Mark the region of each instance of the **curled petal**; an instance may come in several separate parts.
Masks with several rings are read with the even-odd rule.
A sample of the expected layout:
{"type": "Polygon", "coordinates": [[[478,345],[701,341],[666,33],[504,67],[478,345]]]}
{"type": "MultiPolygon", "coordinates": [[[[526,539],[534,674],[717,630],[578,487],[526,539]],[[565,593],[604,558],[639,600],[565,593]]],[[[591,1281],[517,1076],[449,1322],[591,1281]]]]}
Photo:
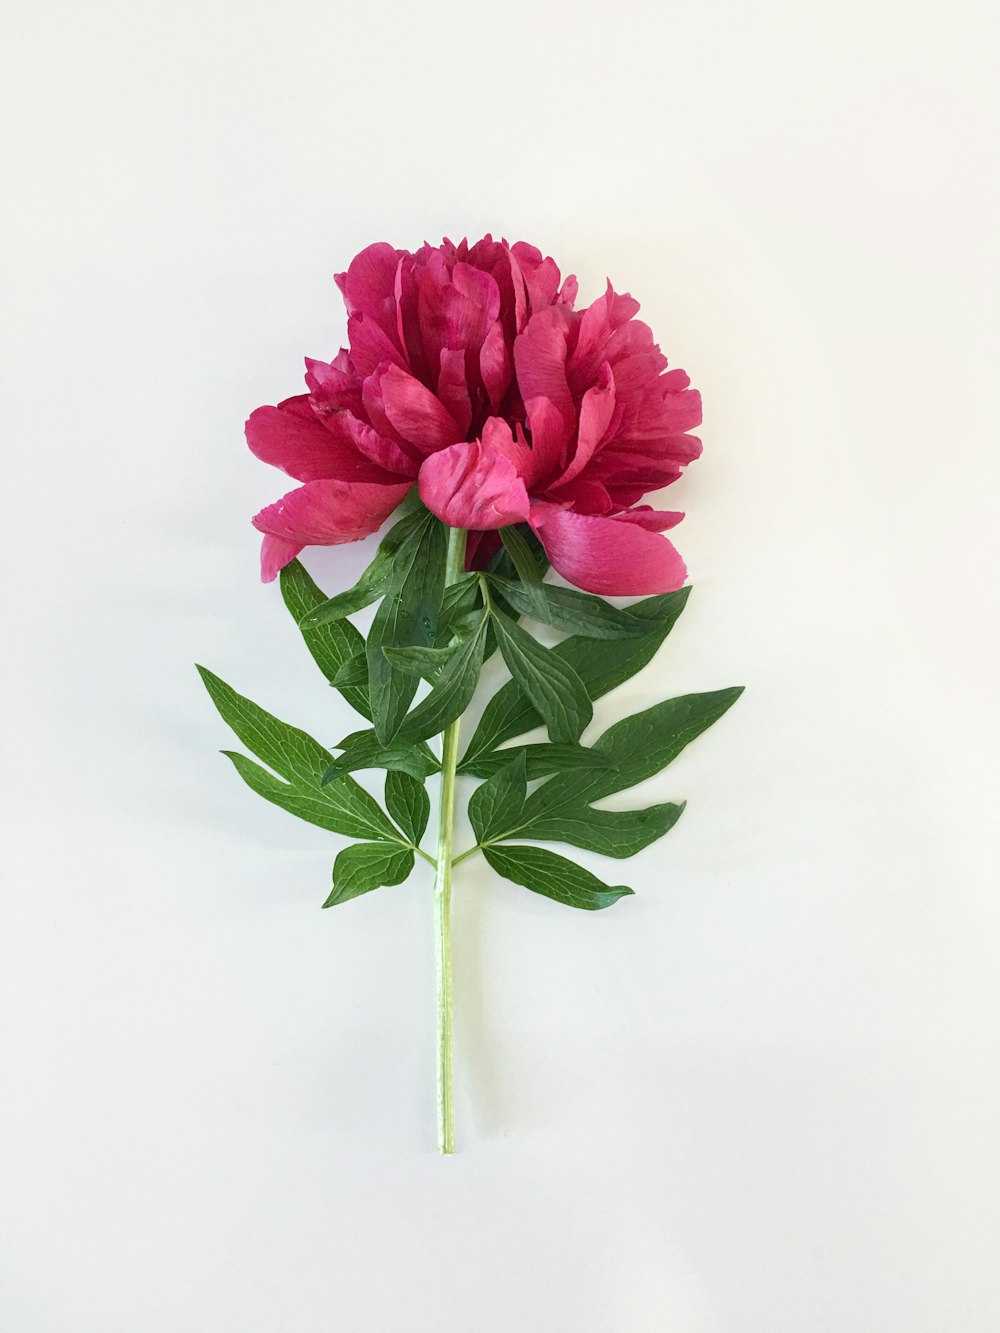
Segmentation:
{"type": "Polygon", "coordinates": [[[259,512],[252,521],[257,530],[298,549],[308,545],[334,545],[359,540],[377,530],[407,494],[411,486],[410,482],[385,485],[363,483],[351,484],[338,480],[317,480],[305,484],[259,512]]]}
{"type": "Polygon", "coordinates": [[[449,526],[474,530],[492,530],[523,521],[529,516],[529,502],[526,488],[514,464],[506,454],[484,441],[458,443],[431,455],[422,465],[419,477],[419,493],[425,505],[449,526]]]}
{"type": "Polygon", "coordinates": [[[335,280],[342,291],[349,315],[359,313],[372,319],[389,335],[395,331],[395,283],[400,254],[389,243],[379,242],[368,246],[353,259],[346,273],[336,275],[335,280]]]}
{"type": "Polygon", "coordinates": [[[302,548],[302,544],[269,535],[264,535],[261,547],[261,582],[272,582],[283,567],[296,558],[302,548]]]}
{"type": "Polygon", "coordinates": [[[580,514],[549,503],[537,503],[532,506],[530,524],[539,538],[554,568],[571,583],[586,591],[608,596],[639,596],[674,591],[682,585],[686,576],[686,568],[680,555],[667,539],[632,522],[622,522],[620,517],[602,517],[580,514]]]}
{"type": "Polygon", "coordinates": [[[567,444],[576,426],[576,413],[566,374],[567,343],[569,328],[566,307],[548,307],[532,316],[514,344],[514,358],[519,389],[529,414],[529,421],[534,432],[535,424],[531,417],[531,404],[543,399],[551,408],[554,421],[558,421],[558,441],[561,446],[567,444]]]}
{"type": "Polygon", "coordinates": [[[616,397],[616,384],[609,364],[604,362],[599,372],[597,383],[585,392],[580,406],[578,436],[572,458],[559,480],[558,485],[571,481],[582,473],[604,439],[615,413],[616,397]]]}
{"type": "Polygon", "coordinates": [[[619,522],[630,522],[649,531],[664,531],[672,528],[682,521],[685,516],[684,512],[672,511],[659,511],[647,505],[640,505],[614,515],[619,522]]]}

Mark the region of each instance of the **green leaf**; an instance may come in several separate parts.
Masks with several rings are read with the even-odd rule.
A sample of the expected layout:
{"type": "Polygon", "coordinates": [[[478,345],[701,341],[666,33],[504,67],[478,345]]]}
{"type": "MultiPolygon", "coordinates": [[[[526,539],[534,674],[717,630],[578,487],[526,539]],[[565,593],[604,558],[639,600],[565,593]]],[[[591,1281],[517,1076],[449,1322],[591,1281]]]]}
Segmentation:
{"type": "Polygon", "coordinates": [[[337,684],[347,702],[367,719],[372,717],[367,685],[367,672],[362,682],[344,688],[336,679],[342,666],[355,655],[364,651],[364,637],[348,620],[333,621],[314,628],[301,626],[302,619],[327,599],[298,560],[293,560],[281,570],[279,578],[282,596],[286,606],[299,625],[306,646],[327,680],[337,684]]]}
{"type": "Polygon", "coordinates": [[[246,783],[266,799],[312,823],[350,837],[396,837],[394,828],[374,799],[350,777],[326,788],[320,786],[321,775],[330,762],[329,752],[305,732],[285,724],[237,692],[207,669],[199,667],[199,672],[219,712],[240,740],[274,772],[270,772],[243,756],[224,750],[246,783]],[[282,783],[273,773],[286,780],[282,783]]]}
{"type": "Polygon", "coordinates": [[[547,724],[550,737],[556,743],[575,742],[592,718],[592,707],[584,683],[571,665],[553,651],[540,644],[515,622],[494,610],[492,617],[501,652],[513,678],[547,724]]]}
{"type": "Polygon", "coordinates": [[[526,802],[524,811],[525,827],[566,810],[577,810],[593,801],[638,784],[661,771],[694,739],[721,717],[742,693],[742,686],[717,691],[687,695],[665,701],[614,724],[591,747],[609,760],[609,768],[558,774],[536,789],[526,802]]]}
{"type": "Polygon", "coordinates": [[[478,843],[490,842],[494,834],[516,825],[525,800],[527,775],[525,755],[522,749],[491,777],[474,791],[469,801],[468,812],[478,843]]]}
{"type": "Polygon", "coordinates": [[[685,807],[684,802],[661,804],[638,810],[611,811],[586,807],[576,811],[565,811],[549,818],[542,817],[529,827],[520,829],[517,836],[544,841],[559,841],[618,859],[631,857],[667,833],[678,820],[685,807]]]}
{"type": "Polygon", "coordinates": [[[367,657],[364,646],[364,641],[362,637],[360,651],[356,652],[343,663],[331,683],[341,689],[345,686],[352,686],[363,685],[367,688],[368,673],[367,657]]]}
{"type": "Polygon", "coordinates": [[[287,783],[243,754],[227,750],[223,751],[245,783],[260,796],[306,822],[346,837],[377,838],[398,837],[396,831],[372,797],[350,777],[325,787],[320,787],[298,780],[287,783]]]}
{"type": "Polygon", "coordinates": [[[447,646],[454,634],[462,632],[456,627],[477,610],[477,605],[481,602],[479,576],[475,573],[467,573],[445,588],[438,623],[438,646],[447,646]]]}
{"type": "Polygon", "coordinates": [[[555,744],[546,742],[536,744],[497,749],[463,766],[461,770],[466,775],[481,778],[488,778],[509,763],[512,756],[523,754],[526,759],[528,780],[534,780],[571,768],[609,767],[607,757],[579,744],[555,744]]]}
{"type": "MultiPolygon", "coordinates": [[[[690,588],[686,587],[676,592],[647,598],[629,608],[630,613],[650,620],[650,632],[646,637],[617,641],[578,636],[566,639],[550,651],[575,670],[583,682],[591,699],[595,700],[630,678],[649,663],[677,620],[689,596],[690,588]]],[[[468,766],[503,742],[541,725],[541,715],[515,680],[500,689],[487,705],[459,766],[459,771],[469,771],[468,766]]]]}
{"type": "Polygon", "coordinates": [[[443,647],[388,647],[382,650],[392,665],[404,673],[421,677],[431,678],[446,664],[453,654],[457,645],[450,645],[443,647]]]}
{"type": "Polygon", "coordinates": [[[566,905],[585,910],[597,910],[611,906],[623,896],[630,895],[635,891],[623,885],[608,886],[588,871],[565,858],[545,849],[519,846],[491,847],[484,848],[484,856],[494,870],[507,879],[566,905]]]}
{"type": "Polygon", "coordinates": [[[422,521],[413,527],[395,555],[390,585],[372,623],[367,642],[370,693],[375,729],[382,744],[388,744],[396,735],[417,689],[418,678],[394,668],[383,649],[406,646],[432,646],[435,641],[437,622],[443,595],[446,542],[444,526],[425,509],[418,516],[422,521]]]}
{"type": "Polygon", "coordinates": [[[364,769],[381,769],[401,771],[421,780],[439,769],[439,764],[428,747],[415,745],[398,739],[386,746],[381,745],[373,731],[363,731],[345,739],[341,744],[342,754],[326,767],[321,780],[323,786],[348,773],[364,769]]]}
{"type": "Polygon", "coordinates": [[[578,633],[589,638],[616,639],[649,635],[649,618],[616,607],[600,597],[550,584],[537,584],[542,590],[541,605],[526,586],[494,577],[489,581],[518,612],[531,616],[567,633],[578,633]]]}
{"type": "Polygon", "coordinates": [[[414,864],[414,854],[411,849],[384,842],[371,842],[352,845],[339,853],[335,861],[333,871],[333,889],[322,906],[327,908],[360,896],[379,887],[401,883],[412,871],[414,864]]]}
{"type": "Polygon", "coordinates": [[[405,772],[389,771],[386,776],[385,787],[386,806],[390,815],[414,845],[418,845],[426,830],[430,812],[430,800],[423,783],[405,772]]]}
{"type": "Polygon", "coordinates": [[[477,631],[456,650],[438,676],[430,692],[405,719],[400,730],[400,737],[412,740],[422,740],[438,734],[465,711],[474,695],[482,668],[487,618],[484,613],[477,631]]]}
{"type": "Polygon", "coordinates": [[[539,568],[529,544],[516,525],[500,529],[501,538],[520,579],[520,583],[500,578],[494,580],[497,588],[515,610],[548,623],[546,613],[547,597],[539,568]],[[509,595],[511,588],[515,591],[517,600],[509,595]]]}
{"type": "Polygon", "coordinates": [[[299,622],[303,630],[338,620],[369,605],[385,594],[390,584],[396,554],[405,541],[425,524],[428,511],[421,509],[402,517],[390,530],[382,540],[373,560],[351,589],[323,601],[308,610],[299,622]]]}

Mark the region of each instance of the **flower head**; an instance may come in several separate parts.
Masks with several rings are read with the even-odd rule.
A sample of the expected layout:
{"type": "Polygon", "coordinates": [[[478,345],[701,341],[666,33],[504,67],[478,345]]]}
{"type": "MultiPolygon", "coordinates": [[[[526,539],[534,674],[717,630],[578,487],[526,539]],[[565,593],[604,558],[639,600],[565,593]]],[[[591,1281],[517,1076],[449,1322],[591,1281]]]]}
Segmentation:
{"type": "Polygon", "coordinates": [[[349,345],[330,363],[306,360],[307,393],[254,411],[246,426],[251,451],[304,483],[254,517],[263,535],[262,576],[268,581],[305,546],[355,541],[377,530],[416,483],[423,503],[449,525],[471,530],[470,549],[480,559],[501,526],[529,522],[558,572],[587,591],[626,595],[668,591],[680,586],[687,572],[679,555],[661,532],[683,517],[638,504],[644,495],[674,482],[702,448],[690,431],[701,422],[701,399],[682,370],[669,370],[648,326],[635,318],[639,304],[611,287],[586,309],[575,311],[576,279],[562,281],[556,263],[522,241],[512,245],[486,237],[472,246],[446,242],[411,253],[380,243],[367,247],[336,280],[347,304],[349,345]]]}

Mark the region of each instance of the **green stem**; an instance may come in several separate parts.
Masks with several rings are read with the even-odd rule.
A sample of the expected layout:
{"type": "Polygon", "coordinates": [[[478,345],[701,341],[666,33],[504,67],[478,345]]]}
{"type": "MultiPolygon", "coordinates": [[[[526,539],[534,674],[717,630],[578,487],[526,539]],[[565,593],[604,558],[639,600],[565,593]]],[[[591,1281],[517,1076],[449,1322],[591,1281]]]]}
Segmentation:
{"type": "MultiPolygon", "coordinates": [[[[439,1150],[443,1155],[455,1152],[453,1089],[453,1025],[451,915],[452,856],[456,776],[460,719],[455,719],[442,734],[439,828],[437,846],[437,870],[434,888],[437,991],[437,1097],[439,1150]]],[[[449,528],[445,580],[446,586],[456,582],[464,571],[467,536],[465,530],[449,528]]]]}

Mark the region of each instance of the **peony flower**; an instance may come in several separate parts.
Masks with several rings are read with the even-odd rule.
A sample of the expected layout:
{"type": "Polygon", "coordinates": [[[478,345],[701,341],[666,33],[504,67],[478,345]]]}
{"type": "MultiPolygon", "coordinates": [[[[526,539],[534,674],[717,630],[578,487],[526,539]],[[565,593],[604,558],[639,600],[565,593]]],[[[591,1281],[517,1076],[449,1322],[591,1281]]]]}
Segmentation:
{"type": "Polygon", "coordinates": [[[330,363],[306,360],[307,393],[255,411],[245,426],[251,451],[304,483],[253,518],[263,535],[262,577],[268,581],[306,546],[355,541],[377,530],[416,484],[424,504],[449,525],[470,530],[469,564],[480,564],[496,549],[498,528],[528,522],[556,570],[579,588],[608,595],[643,595],[677,589],[687,574],[681,557],[662,532],[684,517],[638,503],[646,494],[671,484],[702,449],[690,431],[701,422],[700,396],[682,370],[669,370],[649,327],[635,318],[639,304],[611,287],[586,309],[573,310],[578,286],[533,246],[486,238],[475,244],[446,242],[411,253],[380,243],[363,250],[336,280],[346,302],[349,345],[330,363]]]}

